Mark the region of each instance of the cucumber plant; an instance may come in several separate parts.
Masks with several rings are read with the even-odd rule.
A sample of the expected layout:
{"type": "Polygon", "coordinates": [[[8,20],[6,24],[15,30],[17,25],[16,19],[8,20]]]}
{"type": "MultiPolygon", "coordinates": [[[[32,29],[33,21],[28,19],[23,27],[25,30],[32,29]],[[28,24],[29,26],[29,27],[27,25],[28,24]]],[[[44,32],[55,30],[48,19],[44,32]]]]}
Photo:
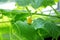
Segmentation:
{"type": "Polygon", "coordinates": [[[45,38],[50,38],[52,40],[56,39],[57,40],[58,40],[58,38],[60,35],[60,28],[57,24],[57,22],[59,22],[60,21],[59,12],[51,6],[53,5],[57,2],[59,1],[57,0],[15,0],[16,2],[16,6],[22,7],[22,10],[19,10],[15,9],[10,11],[9,9],[9,11],[2,9],[4,10],[0,10],[1,11],[3,16],[7,16],[7,17],[12,19],[8,21],[10,22],[12,26],[10,30],[11,34],[10,35],[11,39],[9,40],[48,40],[45,38]],[[56,15],[56,16],[49,15],[39,14],[37,13],[37,9],[41,7],[47,8],[45,7],[49,6],[55,11],[56,15]],[[30,9],[29,10],[29,6],[30,6],[35,9],[36,12],[32,13],[30,9]],[[28,16],[28,20],[27,18],[28,16]],[[23,10],[23,8],[24,8],[24,9],[23,10]]]}

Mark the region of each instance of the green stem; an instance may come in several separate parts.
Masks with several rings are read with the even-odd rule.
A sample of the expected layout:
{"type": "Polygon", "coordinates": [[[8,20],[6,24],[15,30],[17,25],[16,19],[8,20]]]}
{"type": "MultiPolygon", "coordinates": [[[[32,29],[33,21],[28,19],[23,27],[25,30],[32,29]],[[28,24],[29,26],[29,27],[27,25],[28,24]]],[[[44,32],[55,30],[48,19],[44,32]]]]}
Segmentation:
{"type": "Polygon", "coordinates": [[[55,40],[55,38],[52,38],[52,40],[55,40]]]}
{"type": "Polygon", "coordinates": [[[52,40],[54,40],[53,37],[52,40]]]}
{"type": "Polygon", "coordinates": [[[50,6],[54,11],[58,17],[59,12],[58,14],[58,11],[51,6],[50,6]]]}
{"type": "Polygon", "coordinates": [[[17,28],[17,30],[19,33],[20,36],[20,31],[19,26],[15,23],[14,24],[17,28]]]}
{"type": "Polygon", "coordinates": [[[38,11],[35,11],[35,15],[37,12],[38,11]]]}
{"type": "Polygon", "coordinates": [[[2,33],[0,33],[0,40],[3,40],[2,33]]]}
{"type": "Polygon", "coordinates": [[[10,33],[9,31],[10,36],[10,40],[12,40],[12,27],[10,25],[9,29],[10,27],[10,33]]]}
{"type": "Polygon", "coordinates": [[[55,39],[57,40],[57,38],[55,39]]]}
{"type": "Polygon", "coordinates": [[[58,37],[56,37],[56,40],[58,40],[58,37]]]}
{"type": "Polygon", "coordinates": [[[31,12],[28,8],[27,6],[26,9],[32,18],[32,13],[31,12]]]}
{"type": "Polygon", "coordinates": [[[40,33],[38,29],[37,31],[37,33],[41,38],[43,40],[44,40],[44,39],[40,33]]]}
{"type": "Polygon", "coordinates": [[[35,15],[40,15],[44,16],[53,17],[60,18],[59,16],[48,15],[44,14],[37,14],[35,15]]]}
{"type": "MultiPolygon", "coordinates": [[[[59,16],[55,16],[51,15],[41,14],[37,13],[36,15],[46,16],[51,17],[55,17],[60,19],[60,17],[59,16]]],[[[7,23],[12,21],[9,21],[11,20],[7,21],[0,22],[1,23],[6,23],[7,22],[7,23]]],[[[32,13],[33,16],[35,13],[32,13]]],[[[14,22],[13,20],[12,22],[14,22]]],[[[20,15],[20,14],[19,13],[19,15],[20,15]]]]}
{"type": "Polygon", "coordinates": [[[15,36],[20,40],[22,40],[17,34],[13,33],[14,37],[15,36]]]}

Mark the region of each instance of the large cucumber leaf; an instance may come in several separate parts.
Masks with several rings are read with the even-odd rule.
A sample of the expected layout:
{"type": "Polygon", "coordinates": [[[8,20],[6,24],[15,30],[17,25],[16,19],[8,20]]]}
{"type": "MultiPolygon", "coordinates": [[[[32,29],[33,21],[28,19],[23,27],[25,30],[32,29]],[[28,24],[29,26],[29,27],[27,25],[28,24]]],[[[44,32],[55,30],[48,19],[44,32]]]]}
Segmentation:
{"type": "Polygon", "coordinates": [[[31,7],[38,8],[42,6],[47,7],[45,6],[50,6],[54,4],[55,4],[54,0],[34,0],[34,1],[31,5],[33,6],[31,7]]]}
{"type": "Polygon", "coordinates": [[[44,37],[49,37],[50,35],[48,30],[46,30],[44,26],[45,26],[45,21],[41,18],[39,18],[33,21],[33,26],[35,29],[36,30],[40,33],[38,34],[42,34],[40,35],[44,37]],[[48,36],[48,34],[49,34],[49,35],[48,36]]]}
{"type": "MultiPolygon", "coordinates": [[[[22,38],[22,40],[37,40],[38,38],[39,40],[43,40],[43,37],[40,36],[38,35],[37,35],[36,31],[32,25],[29,25],[27,22],[17,21],[15,25],[17,25],[18,29],[16,32],[18,32],[17,34],[19,36],[20,35],[21,38],[22,38]],[[18,30],[20,31],[18,32],[18,30]],[[25,38],[23,39],[23,38],[25,38]]],[[[17,29],[17,28],[16,29],[17,29]]]]}
{"type": "Polygon", "coordinates": [[[17,4],[24,7],[30,4],[32,7],[36,9],[42,6],[47,7],[47,6],[51,6],[55,4],[55,2],[58,2],[55,0],[16,0],[17,4]]]}
{"type": "Polygon", "coordinates": [[[0,2],[7,2],[9,0],[0,0],[0,2]]]}
{"type": "Polygon", "coordinates": [[[21,6],[25,6],[29,5],[29,3],[33,0],[16,0],[17,4],[21,6]]]}
{"type": "Polygon", "coordinates": [[[32,0],[31,4],[33,8],[39,8],[44,0],[32,0]]]}
{"type": "Polygon", "coordinates": [[[42,2],[42,6],[46,7],[47,6],[53,6],[51,5],[55,4],[54,0],[45,0],[42,2]]]}
{"type": "Polygon", "coordinates": [[[36,19],[34,22],[34,27],[37,31],[39,28],[40,32],[39,30],[40,34],[42,34],[43,37],[45,34],[45,38],[47,33],[48,36],[53,36],[51,37],[56,38],[60,35],[60,31],[58,26],[57,28],[57,25],[54,23],[50,21],[45,21],[39,18],[40,19],[36,19]],[[48,35],[48,34],[49,34],[50,35],[48,35]]]}
{"type": "Polygon", "coordinates": [[[60,32],[59,31],[57,26],[55,26],[57,25],[52,22],[46,22],[45,26],[46,30],[48,30],[50,34],[53,38],[57,38],[60,32]]]}
{"type": "Polygon", "coordinates": [[[18,21],[15,24],[14,28],[15,28],[16,31],[16,35],[17,35],[22,38],[22,40],[37,40],[39,37],[41,40],[43,40],[43,37],[45,38],[45,37],[53,37],[53,38],[57,38],[60,35],[60,29],[59,29],[60,27],[57,27],[57,25],[55,23],[51,21],[47,21],[40,18],[33,20],[33,23],[31,25],[27,24],[27,22],[25,21],[23,22],[22,21],[18,21]],[[15,28],[17,26],[17,28],[15,28]],[[16,29],[17,29],[17,30],[16,29]],[[24,38],[24,39],[23,39],[24,38]]]}

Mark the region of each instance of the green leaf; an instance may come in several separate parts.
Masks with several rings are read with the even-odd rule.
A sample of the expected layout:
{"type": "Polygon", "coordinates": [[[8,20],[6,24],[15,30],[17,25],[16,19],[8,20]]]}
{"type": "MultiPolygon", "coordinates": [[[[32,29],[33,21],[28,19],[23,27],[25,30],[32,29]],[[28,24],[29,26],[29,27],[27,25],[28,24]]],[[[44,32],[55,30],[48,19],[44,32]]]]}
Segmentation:
{"type": "Polygon", "coordinates": [[[55,0],[53,1],[58,2],[60,0],[55,0]]]}
{"type": "Polygon", "coordinates": [[[40,18],[38,19],[36,19],[33,23],[35,30],[39,30],[39,32],[41,35],[41,36],[47,37],[48,36],[52,36],[53,38],[57,38],[58,36],[59,34],[60,36],[60,31],[56,24],[51,21],[46,21],[40,18]],[[48,35],[46,35],[46,34],[47,34],[48,35]],[[45,35],[45,36],[44,36],[44,35],[45,35]]]}
{"type": "Polygon", "coordinates": [[[43,19],[39,18],[33,21],[33,25],[36,30],[40,28],[43,28],[44,26],[45,21],[43,19]]]}
{"type": "Polygon", "coordinates": [[[55,4],[55,0],[16,0],[17,4],[21,6],[26,6],[30,4],[32,7],[36,9],[43,6],[45,7],[54,5],[55,4]]]}
{"type": "Polygon", "coordinates": [[[55,26],[57,25],[52,22],[46,22],[45,27],[45,29],[49,31],[50,35],[54,38],[57,38],[60,32],[59,33],[60,29],[59,31],[57,26],[55,26]]]}
{"type": "Polygon", "coordinates": [[[50,37],[51,36],[49,32],[49,31],[44,28],[39,28],[38,30],[37,28],[38,34],[42,34],[39,36],[42,36],[44,38],[50,37]]]}
{"type": "Polygon", "coordinates": [[[44,0],[32,0],[31,4],[33,8],[39,8],[44,0]]]}
{"type": "Polygon", "coordinates": [[[29,15],[29,13],[22,13],[20,14],[16,14],[15,19],[14,17],[14,21],[19,21],[17,20],[25,21],[26,19],[29,15]]]}
{"type": "Polygon", "coordinates": [[[54,0],[44,0],[41,5],[45,7],[47,6],[51,6],[55,4],[54,0]]]}
{"type": "Polygon", "coordinates": [[[17,4],[21,6],[25,6],[29,5],[29,3],[33,0],[16,0],[17,4]]]}
{"type": "Polygon", "coordinates": [[[0,0],[0,2],[7,2],[9,0],[0,0]]]}
{"type": "Polygon", "coordinates": [[[33,21],[33,26],[35,29],[36,30],[40,33],[37,34],[41,34],[42,37],[49,37],[50,35],[48,30],[46,30],[44,26],[45,26],[45,21],[43,19],[39,18],[33,21]]]}
{"type": "Polygon", "coordinates": [[[19,37],[25,38],[27,40],[37,40],[38,37],[35,30],[33,26],[26,23],[27,22],[17,21],[16,24],[19,29],[19,32],[21,33],[17,34],[21,36],[19,37]]]}

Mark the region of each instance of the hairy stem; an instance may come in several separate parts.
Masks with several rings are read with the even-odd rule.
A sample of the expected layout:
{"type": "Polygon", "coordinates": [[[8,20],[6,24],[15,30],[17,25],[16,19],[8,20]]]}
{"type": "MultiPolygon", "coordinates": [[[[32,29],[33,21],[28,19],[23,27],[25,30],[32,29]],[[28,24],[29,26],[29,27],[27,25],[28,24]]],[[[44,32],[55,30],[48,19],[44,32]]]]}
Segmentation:
{"type": "Polygon", "coordinates": [[[26,9],[32,18],[32,13],[31,12],[28,8],[27,6],[26,9]]]}
{"type": "Polygon", "coordinates": [[[43,39],[41,40],[45,40],[44,39],[40,33],[38,29],[37,34],[43,39]]]}
{"type": "Polygon", "coordinates": [[[54,11],[58,17],[59,12],[58,14],[58,11],[51,6],[50,6],[54,11]]]}

